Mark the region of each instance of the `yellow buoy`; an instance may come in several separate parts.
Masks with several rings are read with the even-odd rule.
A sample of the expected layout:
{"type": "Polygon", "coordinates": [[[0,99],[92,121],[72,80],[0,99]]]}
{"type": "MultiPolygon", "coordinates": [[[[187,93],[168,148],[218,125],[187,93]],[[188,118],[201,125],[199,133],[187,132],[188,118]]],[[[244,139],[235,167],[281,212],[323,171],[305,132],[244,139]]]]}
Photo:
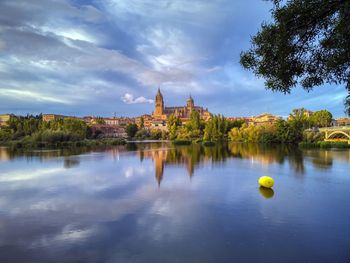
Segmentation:
{"type": "Polygon", "coordinates": [[[273,178],[272,178],[268,176],[264,176],[260,177],[258,181],[259,185],[266,188],[270,188],[273,187],[274,183],[274,182],[273,178]]]}

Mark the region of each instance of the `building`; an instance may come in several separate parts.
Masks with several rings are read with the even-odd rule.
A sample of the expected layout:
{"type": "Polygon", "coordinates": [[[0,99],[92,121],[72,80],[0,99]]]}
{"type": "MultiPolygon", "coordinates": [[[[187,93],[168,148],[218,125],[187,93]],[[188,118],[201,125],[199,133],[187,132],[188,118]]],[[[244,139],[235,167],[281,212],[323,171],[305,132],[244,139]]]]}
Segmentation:
{"type": "Polygon", "coordinates": [[[99,136],[99,135],[103,137],[109,137],[126,138],[127,136],[126,129],[123,127],[105,124],[94,124],[96,125],[90,125],[93,136],[99,136]]]}
{"type": "Polygon", "coordinates": [[[63,119],[70,118],[77,118],[73,116],[69,116],[54,114],[43,114],[42,116],[42,120],[46,122],[50,121],[63,119]]]}
{"type": "Polygon", "coordinates": [[[105,123],[105,124],[114,126],[118,126],[119,124],[119,119],[115,117],[111,118],[103,118],[103,119],[105,123]]]}
{"type": "Polygon", "coordinates": [[[277,122],[277,121],[281,119],[280,117],[273,115],[269,113],[263,113],[263,114],[249,118],[248,124],[251,125],[271,124],[273,124],[277,122]]]}
{"type": "Polygon", "coordinates": [[[204,108],[199,106],[195,106],[193,98],[190,95],[188,99],[187,98],[186,104],[185,106],[181,106],[169,107],[165,106],[163,96],[160,90],[159,88],[155,98],[155,109],[153,113],[152,114],[153,119],[158,121],[161,120],[167,120],[167,118],[171,115],[175,115],[175,116],[180,118],[183,123],[186,123],[190,118],[191,114],[193,111],[197,111],[202,119],[206,121],[210,119],[211,115],[208,109],[204,109],[204,108]]]}
{"type": "Polygon", "coordinates": [[[142,123],[143,120],[143,127],[146,128],[151,128],[153,120],[153,119],[152,115],[146,114],[143,115],[139,117],[135,118],[135,123],[139,126],[137,127],[141,127],[142,123]]]}
{"type": "Polygon", "coordinates": [[[336,119],[332,121],[332,125],[335,126],[349,126],[350,124],[350,118],[336,118],[336,119]]]}
{"type": "Polygon", "coordinates": [[[277,121],[281,119],[281,117],[276,116],[269,113],[264,113],[256,116],[246,117],[228,117],[225,119],[232,121],[243,121],[248,125],[256,125],[273,124],[277,122],[277,121]]]}
{"type": "Polygon", "coordinates": [[[11,116],[15,116],[11,114],[0,114],[0,127],[6,126],[7,125],[7,121],[10,120],[11,116]]]}

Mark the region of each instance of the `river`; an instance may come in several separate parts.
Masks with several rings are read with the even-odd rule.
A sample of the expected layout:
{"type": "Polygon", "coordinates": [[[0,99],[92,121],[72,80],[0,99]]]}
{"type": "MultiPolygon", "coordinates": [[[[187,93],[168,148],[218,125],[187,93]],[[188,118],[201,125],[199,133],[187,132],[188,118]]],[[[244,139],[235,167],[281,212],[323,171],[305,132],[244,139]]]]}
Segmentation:
{"type": "Polygon", "coordinates": [[[163,142],[131,144],[109,148],[30,151],[12,150],[0,147],[0,262],[178,262],[350,262],[350,150],[301,150],[295,147],[279,146],[261,146],[254,144],[231,144],[205,148],[198,145],[176,146],[163,142]],[[257,181],[262,175],[269,175],[276,181],[273,190],[259,188],[257,181]]]}

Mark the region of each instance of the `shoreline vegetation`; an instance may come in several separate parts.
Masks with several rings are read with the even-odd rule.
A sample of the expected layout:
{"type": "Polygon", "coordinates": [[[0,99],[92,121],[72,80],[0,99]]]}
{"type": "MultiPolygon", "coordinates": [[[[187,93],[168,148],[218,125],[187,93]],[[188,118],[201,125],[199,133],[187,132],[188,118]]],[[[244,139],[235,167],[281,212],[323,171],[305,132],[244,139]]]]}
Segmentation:
{"type": "Polygon", "coordinates": [[[227,142],[269,144],[293,144],[303,148],[350,148],[350,144],[343,142],[324,142],[325,135],[317,128],[330,126],[332,119],[332,114],[325,110],[318,111],[310,115],[308,111],[302,108],[293,110],[287,120],[280,119],[276,122],[253,125],[248,125],[242,119],[230,120],[221,115],[213,115],[209,121],[204,122],[196,111],[192,112],[189,120],[183,124],[179,118],[173,115],[168,118],[166,130],[144,128],[143,122],[138,125],[132,123],[125,127],[128,138],[108,138],[99,133],[94,132],[84,121],[70,118],[48,121],[43,121],[41,115],[34,116],[30,115],[23,117],[14,116],[9,119],[6,126],[0,128],[0,146],[23,148],[56,148],[90,146],[111,146],[143,141],[169,141],[176,145],[189,145],[193,143],[201,144],[206,147],[212,147],[218,143],[227,142]]]}

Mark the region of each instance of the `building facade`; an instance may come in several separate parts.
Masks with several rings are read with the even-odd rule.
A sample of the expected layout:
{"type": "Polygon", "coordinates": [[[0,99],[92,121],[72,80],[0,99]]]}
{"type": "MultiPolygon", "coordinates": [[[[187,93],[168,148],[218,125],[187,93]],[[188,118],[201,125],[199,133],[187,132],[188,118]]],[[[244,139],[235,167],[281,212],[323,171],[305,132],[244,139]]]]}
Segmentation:
{"type": "Polygon", "coordinates": [[[160,90],[159,88],[155,98],[155,109],[153,113],[152,114],[153,119],[156,121],[165,120],[171,115],[173,115],[181,119],[183,123],[184,123],[190,119],[191,113],[196,110],[199,114],[201,119],[205,120],[206,121],[210,119],[211,115],[208,109],[204,109],[204,108],[199,106],[195,106],[193,98],[191,96],[187,99],[186,104],[185,106],[181,106],[169,107],[165,106],[163,96],[160,90]]]}
{"type": "Polygon", "coordinates": [[[0,127],[5,126],[7,125],[7,121],[9,121],[11,117],[11,116],[15,116],[11,114],[0,114],[0,127]]]}

